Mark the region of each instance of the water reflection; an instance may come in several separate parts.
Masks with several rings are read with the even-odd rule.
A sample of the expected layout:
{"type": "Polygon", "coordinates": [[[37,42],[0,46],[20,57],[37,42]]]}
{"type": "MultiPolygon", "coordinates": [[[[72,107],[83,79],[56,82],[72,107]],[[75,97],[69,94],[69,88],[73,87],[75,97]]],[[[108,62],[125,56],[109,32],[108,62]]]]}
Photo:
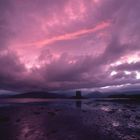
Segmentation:
{"type": "Polygon", "coordinates": [[[23,139],[32,140],[38,140],[38,138],[43,139],[47,138],[46,134],[47,132],[47,130],[44,124],[46,124],[47,117],[41,113],[41,110],[37,109],[33,108],[35,109],[29,108],[31,109],[25,110],[27,109],[22,109],[22,111],[20,110],[19,109],[18,114],[21,119],[21,121],[16,124],[16,131],[12,133],[16,133],[16,136],[18,140],[25,140],[23,139]],[[38,110],[39,113],[40,111],[40,114],[35,114],[35,111],[38,110]],[[26,112],[26,116],[25,114],[26,112]]]}
{"type": "Polygon", "coordinates": [[[81,110],[82,105],[82,101],[80,100],[76,100],[75,104],[76,102],[76,108],[80,108],[81,110]]]}

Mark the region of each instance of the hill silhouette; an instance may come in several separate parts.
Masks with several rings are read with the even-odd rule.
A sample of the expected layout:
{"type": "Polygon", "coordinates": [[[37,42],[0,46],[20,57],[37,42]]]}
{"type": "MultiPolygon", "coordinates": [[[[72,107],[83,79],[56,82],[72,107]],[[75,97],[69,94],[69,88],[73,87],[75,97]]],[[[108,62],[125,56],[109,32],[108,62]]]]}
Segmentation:
{"type": "Polygon", "coordinates": [[[16,95],[10,97],[13,98],[67,98],[67,96],[63,94],[52,93],[39,91],[40,92],[29,92],[16,95]]]}

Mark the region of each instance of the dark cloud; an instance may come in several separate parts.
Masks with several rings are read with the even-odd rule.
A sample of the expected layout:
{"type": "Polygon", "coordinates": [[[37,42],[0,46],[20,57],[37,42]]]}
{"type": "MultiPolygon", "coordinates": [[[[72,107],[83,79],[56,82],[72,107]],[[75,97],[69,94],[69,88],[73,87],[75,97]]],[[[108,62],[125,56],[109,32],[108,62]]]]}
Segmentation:
{"type": "MultiPolygon", "coordinates": [[[[39,90],[44,88],[41,86],[44,86],[42,82],[44,81],[40,81],[38,74],[36,71],[32,71],[32,73],[27,72],[27,71],[24,64],[20,62],[18,55],[16,53],[9,50],[5,50],[0,52],[0,88],[3,89],[19,91],[39,90]],[[34,76],[35,74],[37,77],[37,78],[34,76]]],[[[48,88],[46,84],[45,89],[47,89],[48,88]]]]}
{"type": "Polygon", "coordinates": [[[113,69],[116,69],[118,71],[139,71],[140,69],[140,62],[134,62],[136,63],[132,62],[134,63],[125,63],[118,66],[113,69]]]}
{"type": "Polygon", "coordinates": [[[7,50],[3,50],[5,51],[1,51],[0,54],[0,87],[3,88],[9,88],[10,85],[16,85],[16,81],[20,81],[18,80],[21,79],[25,70],[24,65],[20,63],[19,59],[18,58],[15,54],[15,53],[12,52],[7,50]]]}

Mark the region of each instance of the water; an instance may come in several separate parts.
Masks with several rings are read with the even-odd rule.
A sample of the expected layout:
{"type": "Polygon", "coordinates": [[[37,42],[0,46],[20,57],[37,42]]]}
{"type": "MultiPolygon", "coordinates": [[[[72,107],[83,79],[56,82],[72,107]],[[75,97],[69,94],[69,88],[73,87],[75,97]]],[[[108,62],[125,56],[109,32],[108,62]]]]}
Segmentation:
{"type": "Polygon", "coordinates": [[[0,135],[0,137],[4,137],[6,139],[15,140],[15,137],[18,137],[18,140],[25,140],[23,139],[32,140],[36,139],[44,140],[48,139],[50,140],[67,139],[78,140],[78,139],[82,140],[86,139],[90,140],[98,136],[97,140],[99,139],[102,140],[106,139],[107,140],[111,139],[112,140],[140,140],[140,103],[136,102],[126,101],[114,101],[114,99],[104,100],[95,100],[89,99],[91,100],[85,99],[81,100],[69,99],[29,99],[0,99],[0,131],[4,131],[0,135]],[[1,120],[1,115],[4,115],[4,117],[9,117],[11,121],[7,122],[10,124],[3,123],[3,117],[1,120]],[[7,139],[7,132],[10,135],[7,139]],[[20,120],[19,122],[16,120],[20,120]]]}

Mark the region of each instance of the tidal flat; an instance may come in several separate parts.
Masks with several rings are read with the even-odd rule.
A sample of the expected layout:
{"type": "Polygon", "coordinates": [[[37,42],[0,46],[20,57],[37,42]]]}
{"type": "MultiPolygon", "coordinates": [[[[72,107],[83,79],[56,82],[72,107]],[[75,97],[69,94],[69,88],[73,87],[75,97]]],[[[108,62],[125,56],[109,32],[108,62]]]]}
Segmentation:
{"type": "Polygon", "coordinates": [[[72,99],[70,100],[64,99],[52,100],[46,99],[48,100],[42,99],[0,99],[0,140],[140,140],[140,103],[133,102],[105,101],[102,100],[100,101],[84,99],[82,100],[76,100],[72,99]]]}

